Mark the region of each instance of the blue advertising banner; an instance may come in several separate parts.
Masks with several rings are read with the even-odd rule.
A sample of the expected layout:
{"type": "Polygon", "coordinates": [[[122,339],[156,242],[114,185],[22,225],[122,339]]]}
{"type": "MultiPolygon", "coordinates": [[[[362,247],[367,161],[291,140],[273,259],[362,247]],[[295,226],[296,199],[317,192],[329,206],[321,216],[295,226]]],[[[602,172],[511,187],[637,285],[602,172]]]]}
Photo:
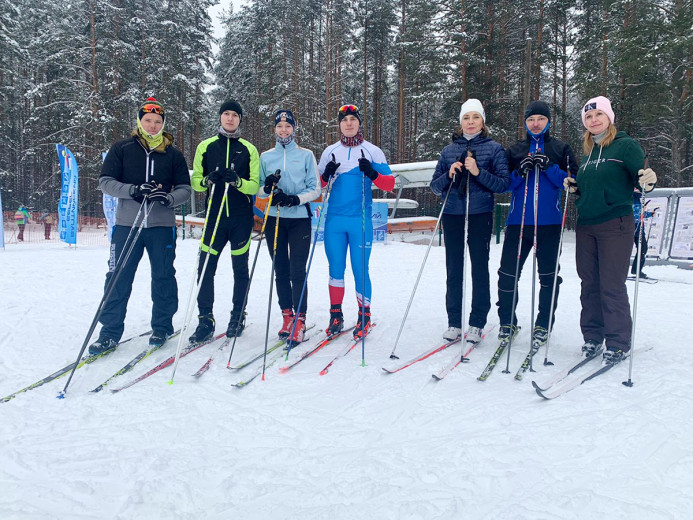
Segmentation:
{"type": "MultiPolygon", "coordinates": [[[[107,222],[109,242],[111,241],[116,219],[116,214],[118,199],[103,192],[103,202],[102,202],[104,214],[107,222]]],[[[107,153],[102,151],[102,160],[105,161],[107,153]]]]}
{"type": "MultiPolygon", "coordinates": [[[[385,243],[387,236],[388,207],[387,203],[372,203],[373,243],[385,243]]],[[[318,218],[321,212],[327,209],[323,207],[323,202],[318,203],[311,203],[312,217],[312,236],[315,237],[318,218]]],[[[320,219],[320,230],[316,237],[318,242],[324,241],[324,234],[325,218],[320,219]]]]}
{"type": "Polygon", "coordinates": [[[56,144],[61,170],[61,193],[59,203],[59,223],[58,227],[61,240],[69,244],[76,244],[78,224],[78,168],[77,163],[73,155],[68,148],[60,144],[56,144]]]}

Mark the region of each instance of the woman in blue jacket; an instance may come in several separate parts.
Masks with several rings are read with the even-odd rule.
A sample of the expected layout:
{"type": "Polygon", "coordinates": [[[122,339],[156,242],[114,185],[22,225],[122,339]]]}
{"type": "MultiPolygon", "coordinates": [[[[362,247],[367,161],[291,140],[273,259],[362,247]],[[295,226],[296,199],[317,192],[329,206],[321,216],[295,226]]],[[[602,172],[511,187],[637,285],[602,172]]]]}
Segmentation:
{"type": "Polygon", "coordinates": [[[506,156],[502,146],[488,137],[483,106],[478,99],[469,99],[462,106],[460,114],[460,127],[453,133],[453,142],[443,149],[430,185],[434,194],[444,197],[451,190],[443,214],[442,221],[446,250],[447,283],[446,306],[448,317],[448,328],[443,335],[444,339],[451,341],[462,335],[462,288],[464,277],[463,269],[465,252],[464,237],[466,205],[469,196],[469,227],[467,243],[469,247],[472,275],[472,302],[466,341],[479,342],[490,308],[489,251],[492,228],[492,213],[494,206],[494,194],[506,191],[510,183],[506,156]],[[467,193],[467,175],[469,175],[469,192],[467,193]]]}
{"type": "Polygon", "coordinates": [[[274,241],[277,210],[276,206],[281,207],[277,239],[277,257],[275,261],[275,275],[277,294],[283,317],[283,323],[278,335],[286,339],[290,335],[296,311],[298,318],[293,339],[294,343],[302,342],[304,338],[307,303],[307,287],[300,308],[299,301],[306,275],[306,267],[311,241],[311,215],[310,202],[318,198],[320,194],[320,183],[314,154],[309,150],[299,147],[295,141],[295,118],[290,110],[279,110],[275,116],[276,146],[260,155],[260,184],[265,186],[257,195],[262,198],[268,197],[275,184],[277,188],[273,197],[266,227],[267,244],[271,257],[274,253],[274,241]]]}

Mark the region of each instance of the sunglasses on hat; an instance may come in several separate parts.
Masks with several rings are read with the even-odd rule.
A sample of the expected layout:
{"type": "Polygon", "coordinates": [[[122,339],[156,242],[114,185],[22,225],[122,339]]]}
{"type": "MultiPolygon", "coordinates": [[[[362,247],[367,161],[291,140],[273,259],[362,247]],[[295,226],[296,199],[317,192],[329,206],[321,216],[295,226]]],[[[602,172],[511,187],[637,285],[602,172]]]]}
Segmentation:
{"type": "Polygon", "coordinates": [[[153,113],[164,116],[164,109],[160,105],[151,103],[147,103],[141,107],[141,110],[145,113],[153,113]]]}
{"type": "Polygon", "coordinates": [[[352,104],[347,104],[349,105],[344,105],[340,107],[338,111],[343,114],[344,114],[348,112],[358,112],[359,110],[357,106],[352,104]]]}

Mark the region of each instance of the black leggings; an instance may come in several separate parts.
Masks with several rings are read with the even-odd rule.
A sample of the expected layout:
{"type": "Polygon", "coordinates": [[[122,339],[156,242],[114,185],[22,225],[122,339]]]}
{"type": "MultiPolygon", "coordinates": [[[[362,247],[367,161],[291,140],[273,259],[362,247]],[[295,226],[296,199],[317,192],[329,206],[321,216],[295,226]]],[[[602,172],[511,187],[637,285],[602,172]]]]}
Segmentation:
{"type": "MultiPolygon", "coordinates": [[[[281,309],[293,309],[298,312],[305,313],[307,308],[307,286],[299,311],[298,306],[301,293],[306,276],[306,266],[311,244],[311,218],[284,218],[280,217],[277,238],[277,254],[275,262],[275,275],[278,301],[281,309]]],[[[267,247],[272,258],[273,254],[276,218],[269,216],[265,230],[267,247]]]]}

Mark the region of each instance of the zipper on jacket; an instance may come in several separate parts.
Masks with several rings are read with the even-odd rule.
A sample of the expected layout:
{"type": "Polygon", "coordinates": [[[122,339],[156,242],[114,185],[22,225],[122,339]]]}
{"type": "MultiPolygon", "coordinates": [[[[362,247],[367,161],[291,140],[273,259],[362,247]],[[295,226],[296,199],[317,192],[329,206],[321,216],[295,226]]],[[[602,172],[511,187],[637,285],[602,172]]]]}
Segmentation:
{"type": "MultiPolygon", "coordinates": [[[[225,168],[229,168],[230,143],[230,140],[227,136],[227,144],[226,159],[225,164],[226,164],[225,168]]],[[[226,214],[227,218],[230,217],[229,202],[228,192],[227,194],[225,206],[226,208],[226,214]]]]}

